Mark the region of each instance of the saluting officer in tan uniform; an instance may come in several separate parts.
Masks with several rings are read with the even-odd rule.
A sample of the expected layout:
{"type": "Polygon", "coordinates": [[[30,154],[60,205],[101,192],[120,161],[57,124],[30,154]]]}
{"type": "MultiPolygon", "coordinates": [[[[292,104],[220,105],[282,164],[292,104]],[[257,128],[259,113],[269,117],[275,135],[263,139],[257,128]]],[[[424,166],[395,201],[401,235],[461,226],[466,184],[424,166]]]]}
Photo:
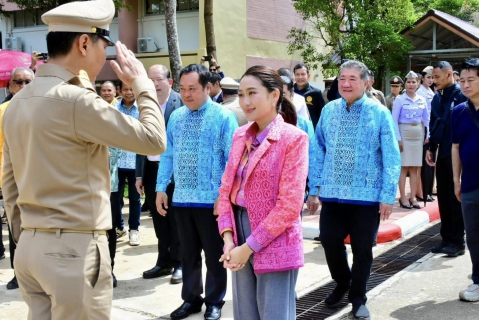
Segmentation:
{"type": "Polygon", "coordinates": [[[401,93],[404,82],[399,76],[394,76],[390,78],[390,93],[386,98],[386,105],[388,109],[392,112],[392,108],[395,100],[397,96],[401,93]]]}
{"type": "Polygon", "coordinates": [[[112,299],[112,278],[106,231],[112,228],[109,197],[110,193],[108,145],[142,154],[162,154],[167,146],[164,121],[158,104],[154,85],[147,77],[144,67],[124,45],[118,42],[116,46],[118,63],[112,61],[112,67],[123,82],[133,87],[140,111],[140,121],[124,115],[97,95],[91,83],[99,73],[106,59],[106,47],[113,44],[109,37],[108,27],[116,11],[111,0],[66,3],[44,14],[41,19],[49,26],[47,41],[49,63],[39,66],[34,80],[13,98],[3,118],[4,145],[3,190],[6,211],[14,239],[18,244],[15,259],[16,272],[22,295],[29,308],[29,319],[109,319],[112,299]]]}

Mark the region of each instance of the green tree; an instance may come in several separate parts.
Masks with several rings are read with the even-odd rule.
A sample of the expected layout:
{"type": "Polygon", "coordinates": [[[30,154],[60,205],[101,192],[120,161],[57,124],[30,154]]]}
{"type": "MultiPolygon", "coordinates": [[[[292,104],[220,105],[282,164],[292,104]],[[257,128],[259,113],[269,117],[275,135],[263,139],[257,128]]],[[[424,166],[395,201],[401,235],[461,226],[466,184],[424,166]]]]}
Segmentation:
{"type": "Polygon", "coordinates": [[[474,23],[474,13],[479,11],[479,0],[411,0],[411,1],[419,17],[420,16],[424,15],[428,10],[432,9],[436,9],[452,15],[468,22],[474,23]]]}
{"type": "MultiPolygon", "coordinates": [[[[334,66],[330,61],[338,55],[343,59],[355,59],[363,62],[371,69],[377,71],[377,82],[383,78],[386,68],[395,69],[403,63],[405,54],[412,48],[410,42],[400,35],[400,31],[413,25],[417,18],[414,8],[409,0],[292,0],[296,10],[305,22],[305,28],[292,28],[289,37],[290,41],[288,49],[291,55],[298,50],[304,62],[316,68],[323,64],[334,66]],[[325,51],[318,51],[317,47],[327,47],[325,51]]],[[[329,76],[327,68],[323,68],[325,76],[329,76]]]]}

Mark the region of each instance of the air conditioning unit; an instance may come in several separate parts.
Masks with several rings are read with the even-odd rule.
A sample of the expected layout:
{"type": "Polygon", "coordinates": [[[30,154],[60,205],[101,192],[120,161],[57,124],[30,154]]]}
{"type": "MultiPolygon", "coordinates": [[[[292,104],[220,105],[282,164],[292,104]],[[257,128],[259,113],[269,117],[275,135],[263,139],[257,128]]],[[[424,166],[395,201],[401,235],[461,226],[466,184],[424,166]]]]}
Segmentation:
{"type": "Polygon", "coordinates": [[[138,53],[143,53],[156,52],[158,47],[157,46],[152,38],[148,37],[144,38],[139,38],[137,39],[138,49],[138,53]]]}
{"type": "Polygon", "coordinates": [[[21,38],[19,37],[6,37],[5,40],[5,49],[7,50],[18,51],[22,51],[22,45],[21,38]]]}

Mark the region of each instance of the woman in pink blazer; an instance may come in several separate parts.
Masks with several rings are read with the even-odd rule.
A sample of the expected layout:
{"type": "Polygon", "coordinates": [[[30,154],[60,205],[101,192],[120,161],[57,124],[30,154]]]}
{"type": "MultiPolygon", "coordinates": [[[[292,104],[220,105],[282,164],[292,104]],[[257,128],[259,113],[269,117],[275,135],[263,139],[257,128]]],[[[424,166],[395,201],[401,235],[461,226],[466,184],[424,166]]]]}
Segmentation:
{"type": "Polygon", "coordinates": [[[295,286],[298,274],[298,269],[304,265],[301,221],[300,215],[308,170],[308,136],[296,126],[297,116],[293,104],[283,96],[283,83],[277,72],[265,66],[255,66],[248,69],[241,79],[239,90],[240,104],[248,121],[255,121],[251,124],[241,127],[235,132],[227,166],[223,176],[217,208],[219,229],[225,243],[222,259],[225,267],[233,270],[233,302],[235,319],[283,319],[288,320],[295,319],[295,286]]]}

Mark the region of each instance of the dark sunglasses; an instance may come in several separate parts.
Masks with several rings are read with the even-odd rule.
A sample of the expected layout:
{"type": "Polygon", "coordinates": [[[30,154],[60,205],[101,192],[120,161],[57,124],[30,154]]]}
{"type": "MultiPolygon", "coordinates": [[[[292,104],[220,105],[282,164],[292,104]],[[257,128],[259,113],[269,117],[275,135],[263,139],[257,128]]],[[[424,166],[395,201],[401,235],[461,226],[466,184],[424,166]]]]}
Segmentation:
{"type": "Polygon", "coordinates": [[[32,81],[30,80],[12,80],[12,82],[13,82],[17,85],[19,86],[25,83],[25,85],[27,85],[32,81]]]}
{"type": "Polygon", "coordinates": [[[216,71],[216,69],[209,69],[210,72],[212,72],[216,71]]]}

